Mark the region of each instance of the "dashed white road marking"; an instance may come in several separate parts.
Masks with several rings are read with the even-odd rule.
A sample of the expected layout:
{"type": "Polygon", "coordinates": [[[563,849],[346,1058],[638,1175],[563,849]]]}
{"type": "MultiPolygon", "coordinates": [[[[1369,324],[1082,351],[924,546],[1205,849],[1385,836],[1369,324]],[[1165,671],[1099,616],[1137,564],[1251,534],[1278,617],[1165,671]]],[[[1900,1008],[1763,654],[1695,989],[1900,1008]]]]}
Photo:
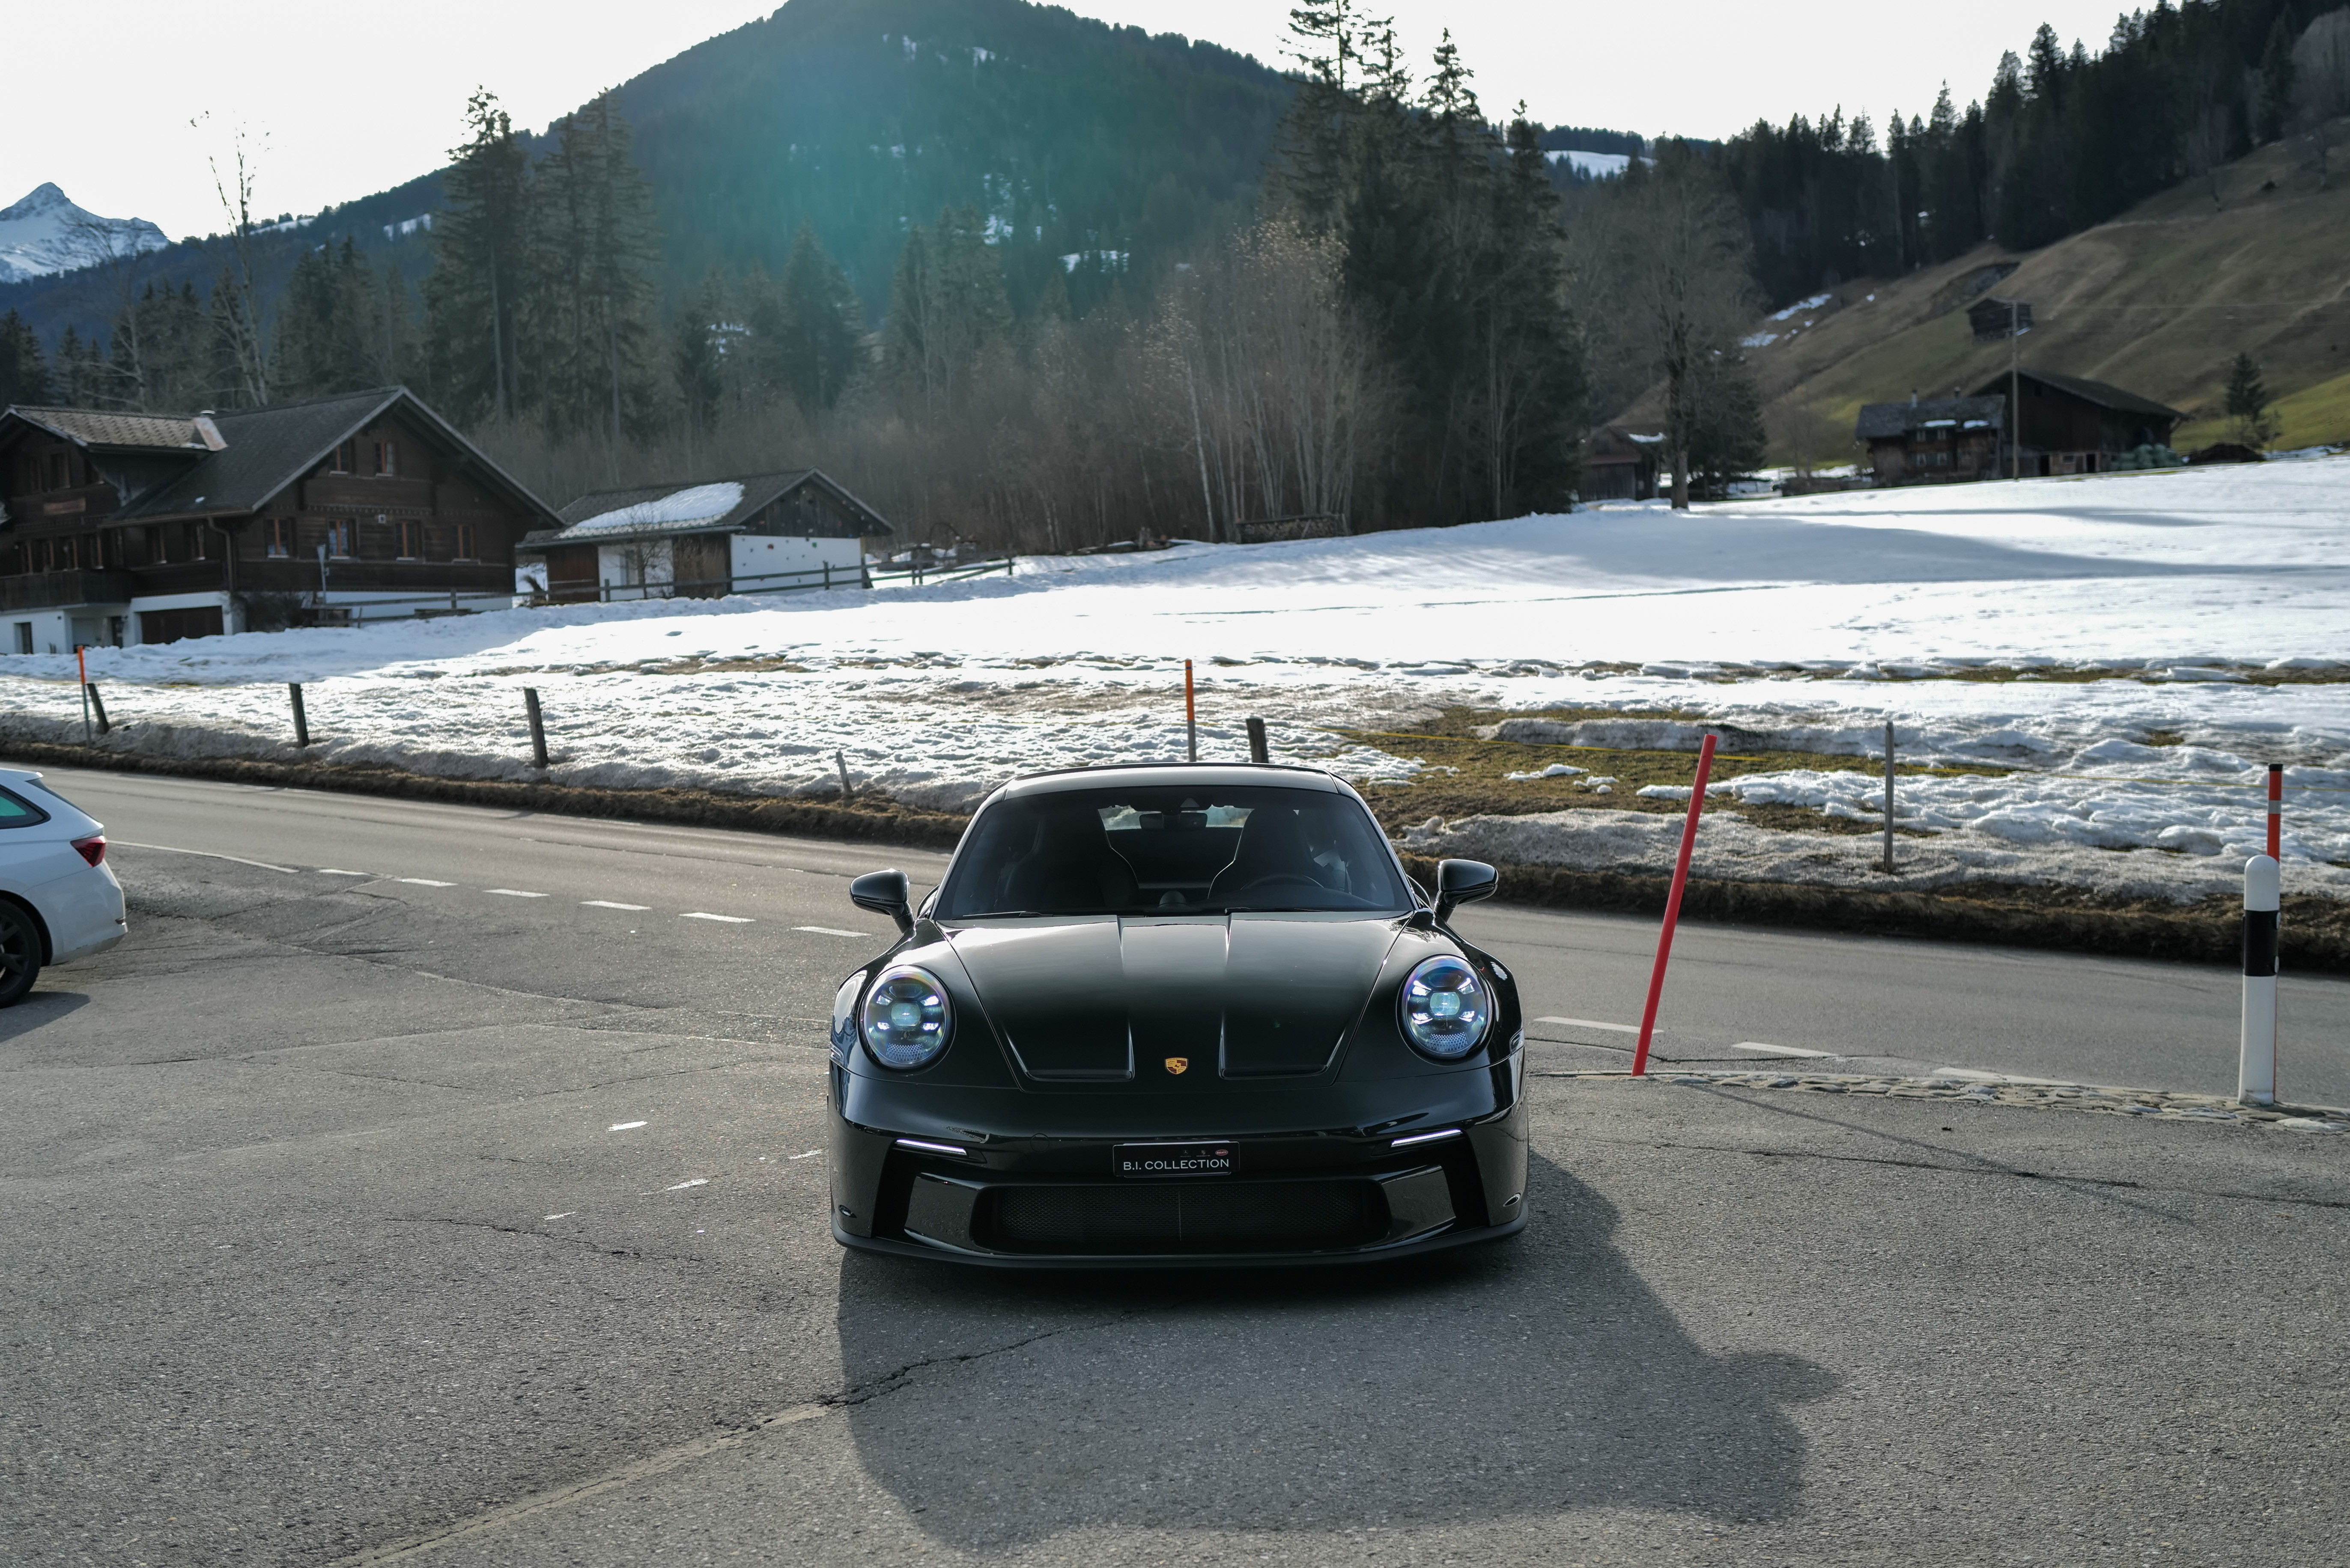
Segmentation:
{"type": "Polygon", "coordinates": [[[342,877],[368,877],[376,875],[369,872],[335,868],[319,868],[317,874],[342,877]]]}
{"type": "Polygon", "coordinates": [[[1589,1028],[1614,1033],[1637,1034],[1640,1032],[1637,1026],[1583,1019],[1556,1016],[1544,1016],[1532,1019],[1534,1023],[1589,1028]]]}
{"type": "Polygon", "coordinates": [[[670,1191],[677,1191],[709,1184],[710,1179],[706,1178],[694,1178],[665,1189],[670,1191]]]}
{"type": "Polygon", "coordinates": [[[752,918],[741,917],[699,911],[684,912],[680,918],[726,923],[756,923],[752,918]]]}
{"type": "Polygon", "coordinates": [[[298,869],[219,853],[111,838],[111,843],[118,847],[140,848],[220,859],[289,875],[300,875],[298,869]]]}
{"type": "Polygon", "coordinates": [[[484,888],[484,892],[494,895],[506,896],[526,898],[540,898],[549,896],[543,893],[501,888],[484,888]]]}
{"type": "Polygon", "coordinates": [[[445,888],[456,885],[448,881],[417,877],[400,877],[394,879],[402,884],[438,888],[445,888]]]}
{"type": "Polygon", "coordinates": [[[795,1161],[820,1156],[824,1152],[819,1149],[813,1149],[802,1154],[787,1157],[791,1160],[795,1161]]]}
{"type": "Polygon", "coordinates": [[[566,1211],[561,1213],[552,1214],[544,1217],[542,1222],[548,1222],[567,1218],[571,1217],[578,1211],[566,1211]]]}
{"type": "Polygon", "coordinates": [[[599,899],[581,900],[582,906],[629,911],[644,911],[650,909],[650,906],[599,899]]]}
{"type": "Polygon", "coordinates": [[[644,1119],[614,1124],[608,1127],[608,1131],[615,1132],[632,1129],[648,1126],[644,1119]]]}
{"type": "Polygon", "coordinates": [[[1809,1058],[1841,1059],[1840,1054],[1814,1049],[1783,1046],[1756,1042],[1734,1043],[1730,1048],[1752,1053],[1809,1058]]]}
{"type": "Polygon", "coordinates": [[[862,931],[813,925],[804,925],[791,928],[796,931],[832,935],[847,938],[866,938],[869,934],[862,931]]]}

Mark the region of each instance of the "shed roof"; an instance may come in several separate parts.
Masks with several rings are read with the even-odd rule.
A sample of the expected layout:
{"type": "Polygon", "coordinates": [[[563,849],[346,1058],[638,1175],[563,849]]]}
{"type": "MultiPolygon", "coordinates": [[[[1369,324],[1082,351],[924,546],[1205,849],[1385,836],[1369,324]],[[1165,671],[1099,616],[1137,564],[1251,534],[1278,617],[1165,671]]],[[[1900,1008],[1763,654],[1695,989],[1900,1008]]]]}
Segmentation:
{"type": "MultiPolygon", "coordinates": [[[[2116,411],[2163,418],[2178,422],[2187,417],[2180,411],[2102,381],[2039,370],[2022,369],[2016,373],[2022,380],[2036,382],[2070,394],[2095,405],[2116,411]]],[[[2003,373],[1979,389],[1978,396],[2005,397],[2009,377],[2003,373]]]]}
{"type": "Polygon", "coordinates": [[[203,452],[217,450],[221,439],[215,427],[208,435],[203,427],[210,422],[199,416],[147,414],[79,409],[16,406],[5,410],[26,422],[86,449],[203,452]]]}
{"type": "Polygon", "coordinates": [[[1869,404],[1862,407],[1855,432],[1858,441],[1892,440],[1929,426],[1950,425],[1962,429],[1970,425],[2003,429],[2005,400],[2002,397],[1981,396],[1973,397],[1869,404]]]}
{"type": "Polygon", "coordinates": [[[860,536],[888,535],[894,531],[877,513],[816,469],[799,469],[689,483],[675,483],[589,492],[565,505],[558,514],[564,526],[533,531],[521,543],[531,546],[592,542],[605,544],[697,534],[739,532],[769,504],[811,484],[841,504],[858,523],[860,536]]]}

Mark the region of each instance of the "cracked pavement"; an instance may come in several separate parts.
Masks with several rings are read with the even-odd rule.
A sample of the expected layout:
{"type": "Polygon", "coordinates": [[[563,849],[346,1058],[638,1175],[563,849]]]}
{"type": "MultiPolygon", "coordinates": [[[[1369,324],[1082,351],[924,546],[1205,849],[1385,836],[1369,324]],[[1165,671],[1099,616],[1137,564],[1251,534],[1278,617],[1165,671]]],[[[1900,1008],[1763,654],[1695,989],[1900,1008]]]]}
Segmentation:
{"type": "MultiPolygon", "coordinates": [[[[761,924],[710,928],[495,899],[120,849],[135,939],[0,1016],[0,1560],[30,1564],[638,1564],[651,1561],[841,1563],[2336,1563],[2350,1506],[2345,1276],[2350,1135],[1711,1085],[1534,1076],[1530,1226],[1512,1242],[1367,1271],[1117,1277],[981,1273],[837,1250],[824,1228],[821,1019],[857,944],[788,925],[856,923],[839,892],[848,871],[914,857],[834,846],[338,801],[310,844],[298,800],[273,815],[274,858],[436,877],[574,879],[572,896],[755,910],[761,924]]],[[[1509,961],[1565,990],[1590,929],[1562,920],[1509,961]]],[[[2201,975],[2147,967],[2155,1010],[2201,975]]],[[[2106,1006],[2116,968],[2084,961],[2085,990],[2106,1006]]]]}

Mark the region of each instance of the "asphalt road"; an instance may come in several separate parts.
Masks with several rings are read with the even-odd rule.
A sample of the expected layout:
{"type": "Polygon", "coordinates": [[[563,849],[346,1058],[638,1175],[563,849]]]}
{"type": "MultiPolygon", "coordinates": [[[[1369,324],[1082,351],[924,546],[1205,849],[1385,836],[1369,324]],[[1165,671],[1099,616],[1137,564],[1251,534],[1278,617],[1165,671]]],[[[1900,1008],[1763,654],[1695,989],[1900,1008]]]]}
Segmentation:
{"type": "MultiPolygon", "coordinates": [[[[879,933],[884,923],[846,904],[845,877],[893,863],[927,889],[946,864],[941,854],[754,835],[509,814],[467,807],[54,769],[52,782],[102,821],[117,843],[239,857],[368,886],[369,898],[472,920],[494,909],[504,936],[484,956],[504,982],[532,975],[583,983],[598,998],[768,1012],[785,972],[822,990],[867,951],[861,940],[807,928],[879,933]],[[607,943],[623,936],[650,961],[616,971],[607,943]]],[[[1836,1057],[1843,1071],[1952,1070],[2230,1095],[2236,1086],[2241,979],[2225,968],[2106,960],[2002,948],[1690,924],[1678,937],[1656,1047],[1664,1061],[1714,1064],[1836,1057]]],[[[1482,906],[1463,913],[1462,929],[1513,965],[1546,1065],[1617,1067],[1629,1057],[1655,953],[1654,919],[1482,906]]],[[[2350,979],[2285,975],[2281,984],[2280,1088],[2288,1098],[2350,1106],[2350,979]]],[[[124,867],[159,865],[156,849],[124,848],[124,867]]],[[[432,964],[472,964],[474,955],[433,955],[432,964]]]]}
{"type": "MultiPolygon", "coordinates": [[[[1004,1277],[839,1251],[824,1229],[821,1028],[833,983],[879,929],[841,898],[847,876],[889,858],[923,878],[936,858],[794,841],[126,777],[55,775],[107,824],[133,906],[133,939],[0,1016],[0,1562],[68,1564],[837,1563],[2337,1563],[2350,1490],[2345,1334],[2350,1137],[1982,1106],[1536,1076],[1529,1228],[1513,1241],[1391,1270],[1277,1276],[1004,1277]]],[[[2213,1086],[2195,1014],[2232,1012],[2228,975],[1975,950],[1691,929],[1673,976],[1671,1050],[1704,1057],[1747,1040],[2057,1076],[2101,1061],[2171,1069],[2078,1075],[2213,1086]]],[[[1625,1023],[1646,979],[1640,924],[1488,910],[1472,916],[1547,1015],[1625,1023]]],[[[1539,1052],[1546,1072],[1607,1059],[1607,1032],[1561,1024],[1539,1052]]],[[[2300,985],[2294,1016],[2341,1018],[2339,987],[2300,985]]]]}

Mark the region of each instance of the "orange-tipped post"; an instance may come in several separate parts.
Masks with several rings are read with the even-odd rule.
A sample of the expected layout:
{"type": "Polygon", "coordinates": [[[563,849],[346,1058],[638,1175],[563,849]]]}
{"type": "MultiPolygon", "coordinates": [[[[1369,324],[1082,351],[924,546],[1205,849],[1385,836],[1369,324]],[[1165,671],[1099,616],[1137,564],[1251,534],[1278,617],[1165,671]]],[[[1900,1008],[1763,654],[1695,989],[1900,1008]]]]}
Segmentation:
{"type": "Polygon", "coordinates": [[[1186,659],[1184,662],[1188,749],[1188,761],[1194,763],[1198,762],[1198,749],[1195,693],[1192,659],[1186,659]]]}
{"type": "Polygon", "coordinates": [[[1709,732],[1702,739],[1694,784],[1684,826],[1631,1072],[1634,1076],[1645,1075],[1669,959],[1691,862],[1694,841],[1718,737],[1709,732]]]}

